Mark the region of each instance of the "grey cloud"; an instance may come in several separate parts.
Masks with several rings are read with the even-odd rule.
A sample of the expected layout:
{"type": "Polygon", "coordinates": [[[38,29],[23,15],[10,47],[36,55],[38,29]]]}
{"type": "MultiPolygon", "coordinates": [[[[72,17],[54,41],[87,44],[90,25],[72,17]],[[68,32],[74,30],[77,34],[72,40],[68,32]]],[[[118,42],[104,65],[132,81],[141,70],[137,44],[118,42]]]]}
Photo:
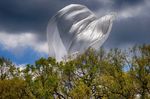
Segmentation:
{"type": "Polygon", "coordinates": [[[82,3],[92,8],[90,9],[96,9],[100,4],[97,3],[97,1],[95,1],[91,3],[84,1],[81,2],[77,0],[40,0],[24,0],[26,1],[18,0],[1,0],[0,3],[0,31],[4,31],[10,33],[18,33],[31,32],[36,33],[38,34],[40,38],[38,39],[43,40],[47,39],[46,38],[46,29],[48,22],[49,19],[59,10],[65,6],[72,3],[82,3]]]}
{"type": "Polygon", "coordinates": [[[145,0],[113,0],[114,2],[114,7],[117,8],[123,8],[125,6],[133,6],[138,4],[141,3],[145,2],[145,0]]]}
{"type": "MultiPolygon", "coordinates": [[[[146,0],[107,0],[112,2],[104,2],[105,0],[0,0],[0,32],[4,31],[8,33],[21,33],[28,32],[35,33],[39,36],[39,41],[46,41],[46,29],[48,22],[49,19],[59,10],[65,6],[72,3],[77,3],[85,5],[90,9],[95,11],[96,12],[99,10],[104,12],[108,10],[111,11],[116,11],[118,12],[126,8],[128,8],[139,5],[145,3],[146,0]]],[[[150,16],[146,16],[146,12],[150,10],[145,8],[145,12],[141,12],[141,15],[137,16],[133,18],[129,18],[118,21],[115,22],[113,28],[112,32],[109,38],[106,43],[106,45],[112,45],[116,46],[117,45],[121,45],[125,43],[149,43],[150,41],[148,37],[149,37],[150,30],[148,26],[150,26],[150,16]]]]}
{"type": "Polygon", "coordinates": [[[149,18],[142,16],[144,17],[139,17],[133,18],[117,21],[115,22],[113,26],[112,33],[111,32],[110,36],[105,44],[105,46],[110,47],[122,47],[124,43],[125,44],[127,45],[144,44],[150,44],[150,27],[149,29],[150,23],[150,16],[149,18]]]}

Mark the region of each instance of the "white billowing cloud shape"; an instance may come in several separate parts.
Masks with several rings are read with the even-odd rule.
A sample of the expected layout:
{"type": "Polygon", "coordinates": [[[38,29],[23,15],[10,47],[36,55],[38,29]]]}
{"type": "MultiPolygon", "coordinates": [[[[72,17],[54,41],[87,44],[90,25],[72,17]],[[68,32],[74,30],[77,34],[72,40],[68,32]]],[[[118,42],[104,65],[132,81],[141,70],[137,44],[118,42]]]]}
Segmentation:
{"type": "Polygon", "coordinates": [[[3,46],[3,49],[6,50],[13,51],[14,53],[18,53],[19,50],[20,51],[24,51],[22,50],[29,47],[31,48],[35,51],[40,53],[44,53],[47,54],[48,52],[48,47],[46,42],[39,42],[37,38],[37,37],[38,36],[33,33],[27,33],[13,34],[2,32],[0,32],[0,44],[4,45],[3,46]],[[15,52],[16,50],[17,52],[15,52]]]}
{"type": "Polygon", "coordinates": [[[129,6],[125,7],[117,13],[118,19],[117,17],[118,20],[123,19],[131,18],[135,17],[144,16],[149,16],[150,2],[149,0],[145,0],[144,2],[136,5],[137,6],[133,6],[127,7],[129,6]]]}
{"type": "Polygon", "coordinates": [[[71,55],[75,53],[79,53],[80,54],[87,50],[90,46],[91,47],[95,49],[99,49],[100,47],[108,37],[110,32],[115,15],[113,14],[106,15],[100,18],[99,18],[90,10],[85,6],[77,4],[72,4],[63,8],[54,15],[49,22],[47,29],[47,36],[49,48],[49,55],[52,57],[56,58],[57,61],[61,61],[66,56],[71,55]]]}

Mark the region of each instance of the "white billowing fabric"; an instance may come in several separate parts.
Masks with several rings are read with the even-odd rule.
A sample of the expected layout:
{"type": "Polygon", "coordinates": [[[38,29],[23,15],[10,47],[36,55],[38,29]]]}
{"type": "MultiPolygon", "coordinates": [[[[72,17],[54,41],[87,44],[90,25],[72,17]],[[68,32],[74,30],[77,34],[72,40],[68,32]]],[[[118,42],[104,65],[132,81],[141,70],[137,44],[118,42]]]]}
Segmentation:
{"type": "Polygon", "coordinates": [[[100,18],[99,18],[91,11],[86,7],[82,5],[76,4],[71,4],[58,11],[55,16],[53,16],[49,22],[47,29],[47,36],[49,48],[49,55],[52,57],[56,58],[57,61],[61,61],[66,56],[71,55],[75,53],[80,53],[80,54],[87,50],[90,46],[91,47],[95,49],[99,49],[100,47],[108,37],[109,34],[112,27],[112,22],[114,19],[114,15],[112,14],[104,16],[100,18]]]}

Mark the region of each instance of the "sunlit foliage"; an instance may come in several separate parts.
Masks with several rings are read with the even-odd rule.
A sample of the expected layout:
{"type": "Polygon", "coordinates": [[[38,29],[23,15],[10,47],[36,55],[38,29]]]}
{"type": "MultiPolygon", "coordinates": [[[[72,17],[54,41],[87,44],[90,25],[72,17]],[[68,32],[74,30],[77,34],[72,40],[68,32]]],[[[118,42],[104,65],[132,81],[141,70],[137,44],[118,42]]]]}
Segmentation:
{"type": "Polygon", "coordinates": [[[99,52],[96,52],[92,49],[87,50],[83,55],[79,55],[75,58],[60,62],[56,62],[56,60],[50,57],[46,59],[45,58],[41,58],[32,65],[28,64],[24,69],[20,69],[16,67],[8,60],[4,58],[0,58],[0,99],[134,99],[138,98],[138,96],[142,99],[150,99],[150,45],[144,45],[142,46],[136,46],[127,50],[114,49],[108,50],[110,51],[105,51],[105,49],[100,49],[99,52]]]}

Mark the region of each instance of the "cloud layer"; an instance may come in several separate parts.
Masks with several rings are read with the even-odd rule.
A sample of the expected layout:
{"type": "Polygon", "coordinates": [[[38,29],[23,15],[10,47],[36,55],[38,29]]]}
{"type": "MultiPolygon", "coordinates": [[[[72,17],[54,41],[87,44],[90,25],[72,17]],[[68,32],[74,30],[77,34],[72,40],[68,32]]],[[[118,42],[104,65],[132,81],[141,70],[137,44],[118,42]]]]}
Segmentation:
{"type": "Polygon", "coordinates": [[[23,0],[25,1],[19,0],[0,0],[0,44],[4,45],[3,46],[3,49],[8,50],[14,52],[19,50],[20,51],[29,47],[36,51],[40,53],[48,53],[46,39],[46,29],[48,21],[56,12],[65,6],[72,3],[77,3],[85,5],[90,9],[94,11],[97,15],[102,16],[111,12],[117,12],[117,19],[113,26],[112,32],[111,32],[110,36],[105,44],[105,46],[110,47],[120,47],[128,45],[137,44],[150,43],[150,27],[149,29],[150,23],[150,1],[148,0],[23,0]]]}
{"type": "Polygon", "coordinates": [[[48,54],[48,50],[47,43],[45,42],[39,42],[36,35],[32,33],[28,33],[14,34],[10,34],[2,32],[0,32],[0,42],[3,47],[3,50],[8,50],[12,52],[17,53],[18,51],[20,52],[21,50],[21,53],[24,49],[29,48],[31,48],[36,51],[40,53],[43,53],[48,54]]]}

